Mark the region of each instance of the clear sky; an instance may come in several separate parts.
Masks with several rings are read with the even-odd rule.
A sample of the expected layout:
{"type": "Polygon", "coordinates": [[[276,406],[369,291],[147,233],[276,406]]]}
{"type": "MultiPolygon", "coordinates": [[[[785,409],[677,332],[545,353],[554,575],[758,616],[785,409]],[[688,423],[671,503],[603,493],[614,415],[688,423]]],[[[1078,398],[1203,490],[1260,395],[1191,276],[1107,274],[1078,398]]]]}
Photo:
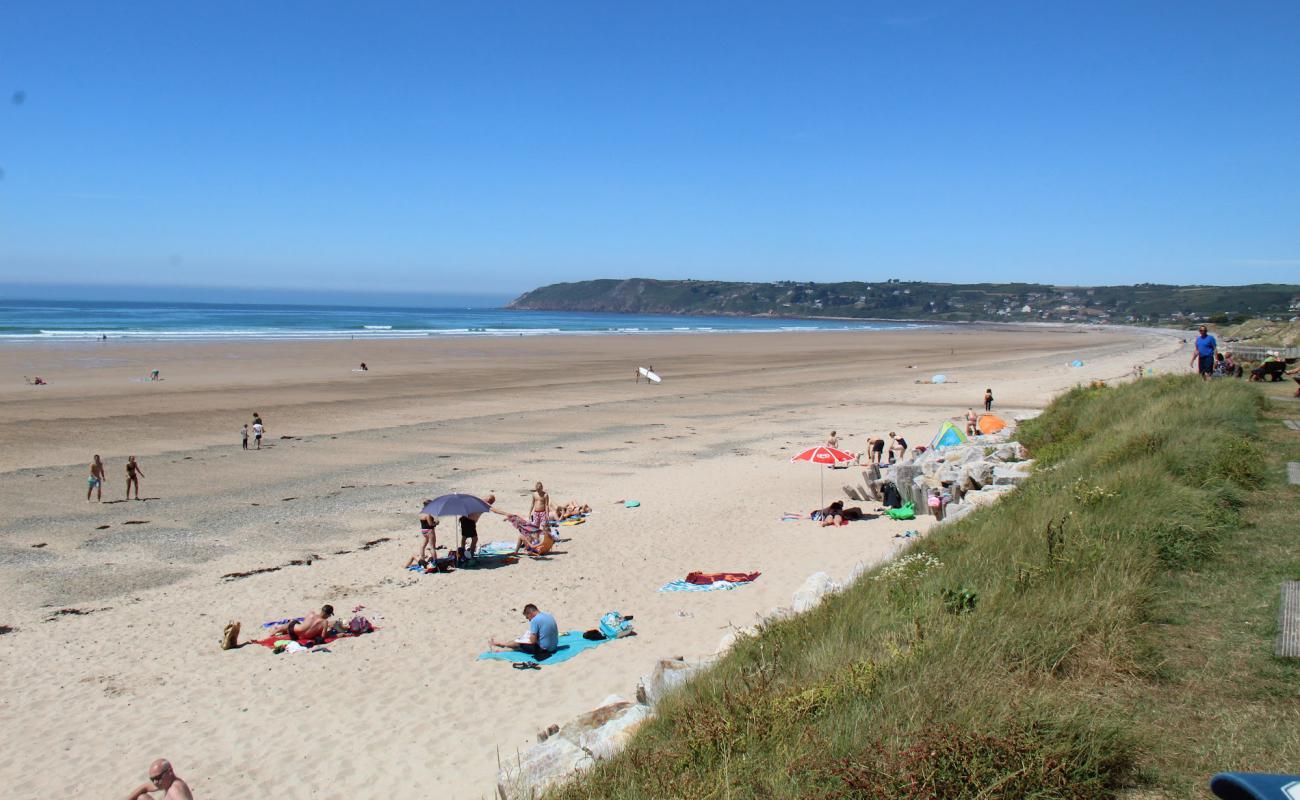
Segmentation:
{"type": "Polygon", "coordinates": [[[1063,283],[1300,281],[1300,1],[934,2],[711,2],[707,0],[466,0],[462,2],[208,2],[9,0],[0,17],[0,281],[161,284],[510,294],[550,282],[591,278],[1030,280],[1063,283]]]}

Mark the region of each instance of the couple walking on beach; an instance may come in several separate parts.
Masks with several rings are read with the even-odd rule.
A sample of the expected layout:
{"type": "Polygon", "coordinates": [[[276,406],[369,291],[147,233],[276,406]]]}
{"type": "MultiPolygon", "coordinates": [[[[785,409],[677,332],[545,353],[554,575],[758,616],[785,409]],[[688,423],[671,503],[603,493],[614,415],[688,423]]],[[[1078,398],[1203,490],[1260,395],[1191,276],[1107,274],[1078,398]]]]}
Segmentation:
{"type": "MultiPolygon", "coordinates": [[[[91,463],[88,481],[87,501],[91,501],[91,495],[95,493],[97,502],[102,502],[102,485],[107,481],[106,470],[100,455],[95,454],[91,463]]],[[[145,476],[137,461],[133,455],[128,457],[125,468],[127,476],[126,485],[126,499],[131,499],[132,487],[135,491],[135,499],[140,501],[139,490],[139,478],[145,476]]]]}

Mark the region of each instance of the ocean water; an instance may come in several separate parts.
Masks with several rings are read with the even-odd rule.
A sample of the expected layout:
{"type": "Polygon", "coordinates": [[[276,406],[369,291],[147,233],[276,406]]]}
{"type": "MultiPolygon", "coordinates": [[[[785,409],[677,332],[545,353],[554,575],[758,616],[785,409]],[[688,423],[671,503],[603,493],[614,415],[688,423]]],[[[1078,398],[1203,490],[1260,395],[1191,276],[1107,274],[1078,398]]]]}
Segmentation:
{"type": "Polygon", "coordinates": [[[596,313],[522,311],[488,308],[438,309],[422,308],[70,301],[0,300],[0,343],[90,341],[104,336],[113,339],[166,341],[259,340],[400,339],[406,338],[674,333],[746,332],[897,329],[922,326],[908,323],[826,320],[643,315],[596,313]]]}

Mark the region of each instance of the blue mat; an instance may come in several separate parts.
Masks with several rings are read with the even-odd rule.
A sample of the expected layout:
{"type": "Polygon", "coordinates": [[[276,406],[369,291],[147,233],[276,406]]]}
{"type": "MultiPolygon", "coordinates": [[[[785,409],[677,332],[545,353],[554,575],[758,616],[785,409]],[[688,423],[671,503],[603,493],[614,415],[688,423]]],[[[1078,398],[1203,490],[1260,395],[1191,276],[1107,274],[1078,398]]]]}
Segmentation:
{"type": "Polygon", "coordinates": [[[657,590],[661,592],[707,592],[719,590],[729,590],[739,588],[753,581],[739,582],[717,581],[710,584],[693,584],[683,580],[677,580],[664,585],[657,590]]]}
{"type": "Polygon", "coordinates": [[[596,640],[584,639],[581,631],[569,631],[559,636],[555,653],[544,660],[538,660],[532,655],[517,651],[487,652],[480,654],[477,660],[500,660],[518,663],[533,661],[543,665],[557,664],[568,660],[585,651],[610,641],[610,639],[596,640]]]}

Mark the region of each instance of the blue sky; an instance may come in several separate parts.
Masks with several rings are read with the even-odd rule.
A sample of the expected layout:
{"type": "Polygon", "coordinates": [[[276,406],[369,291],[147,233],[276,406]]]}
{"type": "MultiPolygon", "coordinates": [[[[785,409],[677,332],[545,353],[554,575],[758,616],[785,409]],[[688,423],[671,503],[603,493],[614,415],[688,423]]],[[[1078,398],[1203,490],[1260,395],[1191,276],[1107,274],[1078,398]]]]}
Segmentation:
{"type": "Polygon", "coordinates": [[[510,294],[550,282],[591,278],[1032,280],[1063,283],[1300,281],[1300,2],[675,2],[327,2],[117,3],[14,0],[0,15],[0,281],[213,285],[326,289],[510,294]]]}

